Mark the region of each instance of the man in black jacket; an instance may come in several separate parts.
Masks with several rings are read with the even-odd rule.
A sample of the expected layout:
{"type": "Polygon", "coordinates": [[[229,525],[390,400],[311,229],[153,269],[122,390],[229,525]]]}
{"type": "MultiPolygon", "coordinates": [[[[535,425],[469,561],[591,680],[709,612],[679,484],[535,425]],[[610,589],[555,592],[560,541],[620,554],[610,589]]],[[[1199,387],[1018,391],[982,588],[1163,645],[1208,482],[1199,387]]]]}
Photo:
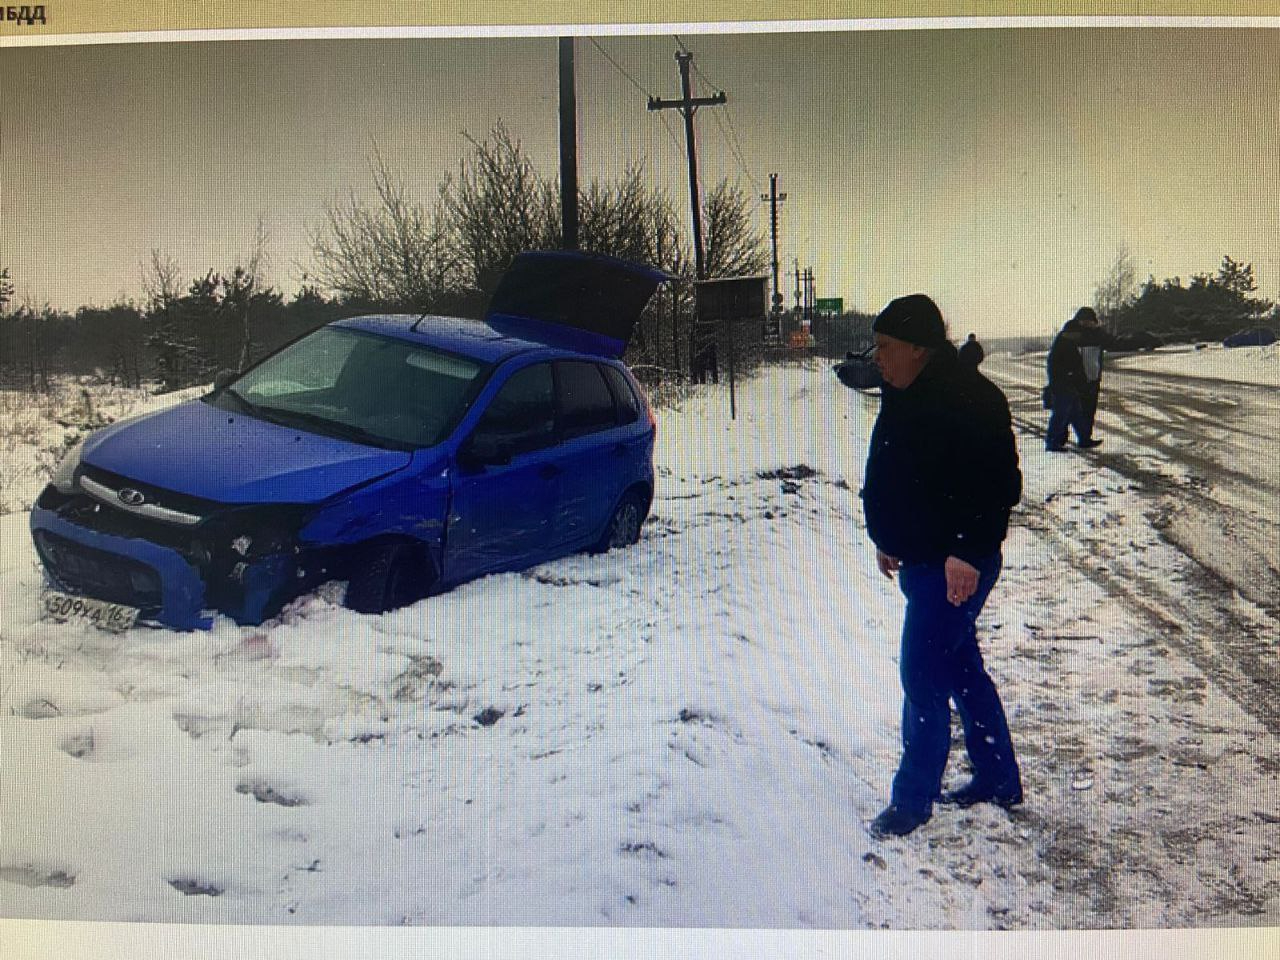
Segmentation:
{"type": "Polygon", "coordinates": [[[964,806],[986,801],[1009,807],[1022,801],[1021,780],[1001,700],[984,666],[976,635],[976,620],[999,575],[1010,510],[1020,500],[1022,482],[1008,404],[1002,392],[976,370],[960,365],[937,306],[926,295],[916,294],[893,300],[875,320],[876,359],[885,380],[881,410],[872,433],[861,496],[880,571],[889,578],[897,572],[906,603],[899,670],[904,691],[902,760],[893,782],[891,803],[870,825],[877,837],[906,835],[930,818],[935,801],[964,806]],[[974,774],[971,783],[943,797],[940,786],[950,750],[950,701],[956,701],[974,774]]]}
{"type": "Polygon", "coordinates": [[[1075,431],[1077,447],[1088,449],[1101,443],[1092,439],[1085,421],[1085,396],[1088,385],[1081,351],[1083,328],[1078,316],[1073,316],[1062,328],[1053,340],[1046,359],[1048,384],[1050,393],[1051,413],[1045,440],[1046,449],[1052,452],[1064,452],[1069,427],[1075,431]]]}
{"type": "Polygon", "coordinates": [[[1093,308],[1086,306],[1076,310],[1074,318],[1080,325],[1080,351],[1084,375],[1084,386],[1081,392],[1082,424],[1087,442],[1081,446],[1095,446],[1101,443],[1093,434],[1100,391],[1101,378],[1106,350],[1137,350],[1141,342],[1129,337],[1118,337],[1110,334],[1102,328],[1099,317],[1093,308]]]}
{"type": "Polygon", "coordinates": [[[982,363],[986,353],[974,333],[970,333],[965,342],[958,348],[958,357],[962,364],[976,368],[982,363]]]}

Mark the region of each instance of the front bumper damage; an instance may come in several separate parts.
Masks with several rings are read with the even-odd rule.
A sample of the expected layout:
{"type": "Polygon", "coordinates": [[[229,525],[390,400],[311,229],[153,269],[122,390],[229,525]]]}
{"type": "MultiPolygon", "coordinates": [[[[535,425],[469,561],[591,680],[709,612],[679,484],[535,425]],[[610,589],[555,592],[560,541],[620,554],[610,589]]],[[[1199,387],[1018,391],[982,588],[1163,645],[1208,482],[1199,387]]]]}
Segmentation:
{"type": "Polygon", "coordinates": [[[297,551],[291,546],[255,558],[236,553],[216,518],[195,528],[176,529],[130,517],[79,494],[68,496],[47,488],[31,512],[30,525],[36,548],[51,585],[61,591],[139,608],[139,619],[179,630],[208,629],[213,625],[211,610],[220,611],[239,623],[258,624],[295,593],[300,580],[297,551]]]}

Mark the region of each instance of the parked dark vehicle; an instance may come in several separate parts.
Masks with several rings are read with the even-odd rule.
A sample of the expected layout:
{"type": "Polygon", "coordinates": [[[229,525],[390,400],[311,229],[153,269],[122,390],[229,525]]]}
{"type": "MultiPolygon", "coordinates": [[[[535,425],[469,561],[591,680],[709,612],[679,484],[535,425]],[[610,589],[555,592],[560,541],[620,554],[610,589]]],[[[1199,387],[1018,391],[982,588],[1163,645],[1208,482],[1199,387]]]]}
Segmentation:
{"type": "Polygon", "coordinates": [[[1265,346],[1275,343],[1277,339],[1276,333],[1272,329],[1261,327],[1240,331],[1223,339],[1223,347],[1232,348],[1250,346],[1265,346]]]}
{"type": "Polygon", "coordinates": [[[643,308],[665,274],[634,264],[576,253],[528,253],[518,257],[500,283],[484,322],[436,316],[364,316],[331,323],[281,349],[238,376],[220,377],[212,393],[161,412],[118,423],[94,433],[67,456],[32,510],[30,527],[50,584],[45,603],[50,615],[122,630],[139,618],[181,629],[209,626],[216,610],[242,623],[260,623],[297,595],[329,579],[347,580],[346,606],[361,612],[384,612],[483,574],[526,567],[584,549],[602,551],[636,542],[653,496],[655,421],[637,381],[619,359],[643,308]]]}
{"type": "Polygon", "coordinates": [[[873,390],[881,387],[883,382],[881,373],[874,359],[874,347],[870,347],[859,353],[850,352],[846,354],[846,359],[835,365],[833,369],[841,383],[848,387],[859,390],[873,390]]]}

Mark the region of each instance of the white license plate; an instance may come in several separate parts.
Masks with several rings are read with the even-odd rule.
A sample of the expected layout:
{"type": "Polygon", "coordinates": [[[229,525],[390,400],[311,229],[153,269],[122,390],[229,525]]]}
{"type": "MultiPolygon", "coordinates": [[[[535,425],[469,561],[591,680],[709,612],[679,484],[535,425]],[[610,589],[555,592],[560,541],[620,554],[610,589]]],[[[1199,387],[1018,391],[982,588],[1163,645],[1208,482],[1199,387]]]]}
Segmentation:
{"type": "Polygon", "coordinates": [[[133,626],[140,612],[137,608],[90,598],[69,595],[48,589],[44,594],[43,600],[46,613],[53,619],[63,622],[84,622],[108,631],[117,632],[126,630],[133,626]]]}

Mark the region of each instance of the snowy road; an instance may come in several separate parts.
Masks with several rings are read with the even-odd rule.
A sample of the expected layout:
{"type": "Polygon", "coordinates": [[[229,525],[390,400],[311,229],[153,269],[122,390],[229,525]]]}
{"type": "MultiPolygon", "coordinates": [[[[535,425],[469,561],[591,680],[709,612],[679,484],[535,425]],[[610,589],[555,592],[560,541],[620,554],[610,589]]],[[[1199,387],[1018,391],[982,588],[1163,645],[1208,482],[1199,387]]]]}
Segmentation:
{"type": "MultiPolygon", "coordinates": [[[[1234,556],[1211,556],[1212,577],[1172,532],[1187,490],[1248,515],[1216,473],[1197,488],[1193,461],[1170,462],[1172,430],[1151,439],[1104,401],[1105,455],[1047,455],[1041,448],[1042,413],[1031,406],[1040,371],[1002,360],[991,365],[1015,402],[1027,490],[1006,547],[1006,570],[981,622],[987,660],[1006,702],[1029,796],[1021,810],[943,810],[908,839],[872,842],[864,826],[883,804],[899,748],[896,643],[902,598],[876,571],[856,497],[876,400],[842,388],[824,365],[778,367],[741,386],[737,422],[716,389],[659,413],[659,497],[637,548],[486,579],[382,618],[353,616],[322,591],[259,630],[220,621],[208,635],[136,629],[124,638],[37,620],[38,577],[21,515],[0,518],[0,916],[257,923],[572,925],[1026,930],[1280,924],[1280,748],[1274,707],[1276,607],[1227,585],[1234,556]]],[[[1261,424],[1262,408],[1236,425],[1208,422],[1193,454],[1208,457],[1212,438],[1261,424]]],[[[1253,464],[1267,483],[1277,441],[1263,433],[1253,464]]],[[[1134,389],[1128,402],[1150,419],[1166,400],[1134,389]]]]}
{"type": "MultiPolygon", "coordinates": [[[[1145,609],[1153,623],[1163,622],[1184,651],[1275,735],[1280,735],[1280,663],[1275,656],[1280,591],[1280,387],[1128,367],[1151,359],[1140,356],[1113,359],[1105,377],[1096,434],[1106,442],[1089,459],[1134,483],[1142,512],[1163,538],[1189,559],[1181,576],[1171,579],[1163,567],[1149,569],[1122,562],[1093,546],[1093,537],[1078,538],[1073,528],[1051,525],[1065,550],[1077,553],[1107,591],[1127,596],[1135,607],[1145,609]]],[[[1043,382],[1042,357],[998,359],[990,371],[1006,388],[1021,428],[1042,437],[1048,413],[1040,409],[1038,389],[1043,382]]]]}

